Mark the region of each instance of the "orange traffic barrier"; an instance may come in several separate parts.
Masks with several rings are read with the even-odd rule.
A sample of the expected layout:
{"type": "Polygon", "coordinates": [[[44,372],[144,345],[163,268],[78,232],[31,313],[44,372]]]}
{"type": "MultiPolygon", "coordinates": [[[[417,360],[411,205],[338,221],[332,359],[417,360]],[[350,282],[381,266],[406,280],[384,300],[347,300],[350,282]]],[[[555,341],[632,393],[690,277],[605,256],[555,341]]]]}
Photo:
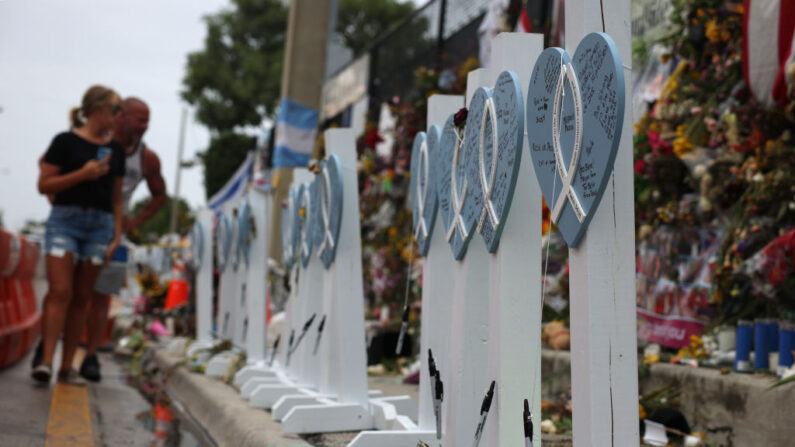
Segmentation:
{"type": "Polygon", "coordinates": [[[167,439],[171,433],[173,421],[173,417],[170,406],[165,405],[161,405],[158,401],[155,405],[155,434],[158,439],[167,439]]]}
{"type": "Polygon", "coordinates": [[[9,365],[25,356],[35,342],[39,332],[40,316],[32,282],[39,256],[38,246],[21,237],[0,229],[0,314],[0,368],[9,365]]]}
{"type": "Polygon", "coordinates": [[[188,303],[189,285],[187,280],[186,267],[182,262],[177,261],[173,263],[172,272],[172,277],[170,281],[165,303],[165,310],[172,310],[178,307],[183,306],[188,303]]]}

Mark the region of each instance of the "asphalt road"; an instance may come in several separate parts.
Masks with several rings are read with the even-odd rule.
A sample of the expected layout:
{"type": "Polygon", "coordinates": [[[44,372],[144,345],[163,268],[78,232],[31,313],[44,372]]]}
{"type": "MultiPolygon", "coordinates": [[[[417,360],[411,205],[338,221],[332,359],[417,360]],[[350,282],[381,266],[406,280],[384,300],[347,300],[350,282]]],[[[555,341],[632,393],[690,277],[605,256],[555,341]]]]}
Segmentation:
{"type": "Polygon", "coordinates": [[[36,385],[30,375],[31,354],[8,368],[0,370],[0,445],[20,447],[52,445],[65,446],[77,445],[114,446],[152,446],[155,440],[154,434],[145,428],[137,416],[151,407],[136,390],[125,385],[122,367],[115,362],[110,354],[100,354],[103,378],[99,384],[90,384],[86,387],[73,387],[53,383],[48,387],[36,385]]]}

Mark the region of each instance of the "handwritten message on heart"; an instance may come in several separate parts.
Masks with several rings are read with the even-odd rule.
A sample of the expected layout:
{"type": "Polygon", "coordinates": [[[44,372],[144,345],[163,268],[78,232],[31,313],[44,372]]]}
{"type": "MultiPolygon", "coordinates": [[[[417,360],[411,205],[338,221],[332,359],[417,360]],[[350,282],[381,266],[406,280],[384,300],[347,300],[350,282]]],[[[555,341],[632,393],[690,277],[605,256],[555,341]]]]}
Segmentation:
{"type": "Polygon", "coordinates": [[[470,185],[467,179],[467,169],[469,158],[476,155],[464,151],[454,125],[452,114],[443,126],[439,147],[439,157],[432,159],[432,175],[436,183],[439,210],[444,224],[445,237],[449,244],[456,260],[462,260],[475,229],[480,210],[472,198],[473,190],[481,185],[470,185]]]}
{"type": "Polygon", "coordinates": [[[232,220],[227,216],[223,214],[218,217],[215,234],[216,240],[216,254],[219,271],[223,273],[228,263],[231,246],[232,220]]]}
{"type": "Polygon", "coordinates": [[[239,258],[245,262],[246,267],[248,266],[249,262],[250,240],[251,236],[251,218],[252,220],[251,207],[247,201],[243,201],[238,212],[238,243],[237,245],[239,258]]]}
{"type": "Polygon", "coordinates": [[[501,234],[508,216],[519,170],[524,134],[523,98],[518,78],[513,72],[504,71],[499,75],[494,90],[482,87],[476,90],[470,103],[464,141],[464,151],[472,156],[467,157],[467,181],[470,186],[470,197],[474,207],[480,210],[477,217],[477,229],[482,236],[489,252],[493,253],[497,251],[501,234]]]}
{"type": "Polygon", "coordinates": [[[426,256],[428,251],[437,213],[438,203],[436,188],[436,182],[432,181],[431,168],[434,164],[431,160],[434,156],[438,156],[441,131],[438,126],[432,125],[427,134],[421,131],[416,135],[414,140],[411,161],[410,191],[413,219],[414,237],[418,244],[421,256],[426,256]]]}
{"type": "Polygon", "coordinates": [[[286,202],[286,207],[282,210],[281,223],[281,237],[283,264],[286,269],[290,269],[294,265],[299,239],[298,234],[295,230],[294,225],[298,217],[296,199],[298,191],[298,187],[294,187],[289,190],[286,202]]]}
{"type": "Polygon", "coordinates": [[[312,207],[312,217],[314,221],[312,225],[313,245],[325,268],[328,269],[334,261],[341,224],[343,201],[343,188],[341,166],[337,154],[333,154],[320,164],[320,172],[312,183],[311,203],[312,207]]]}
{"type": "Polygon", "coordinates": [[[191,261],[194,269],[198,271],[201,266],[204,243],[204,227],[201,222],[198,221],[194,223],[189,236],[191,247],[191,261]]]}
{"type": "Polygon", "coordinates": [[[530,151],[537,179],[551,212],[551,220],[556,223],[568,245],[573,248],[578,245],[599,204],[610,177],[619,143],[624,116],[625,87],[621,61],[615,44],[606,33],[590,33],[579,43],[573,59],[561,48],[549,48],[543,52],[535,64],[528,91],[526,118],[530,151]]]}
{"type": "Polygon", "coordinates": [[[299,217],[296,223],[299,239],[299,255],[302,267],[307,267],[312,253],[312,234],[311,230],[312,218],[312,202],[311,195],[312,183],[305,183],[300,185],[298,192],[298,199],[299,217]]]}

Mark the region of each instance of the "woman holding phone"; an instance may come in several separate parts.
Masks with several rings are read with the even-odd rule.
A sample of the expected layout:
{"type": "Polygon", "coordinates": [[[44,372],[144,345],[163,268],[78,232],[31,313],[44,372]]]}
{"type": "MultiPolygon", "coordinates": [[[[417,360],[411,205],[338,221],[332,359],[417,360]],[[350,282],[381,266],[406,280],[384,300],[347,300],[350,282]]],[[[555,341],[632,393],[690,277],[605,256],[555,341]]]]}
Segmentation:
{"type": "Polygon", "coordinates": [[[52,373],[52,363],[56,344],[63,332],[63,352],[58,378],[63,381],[77,383],[82,381],[72,364],[75,351],[86,322],[86,305],[91,295],[98,274],[118,246],[121,234],[122,214],[122,182],[125,170],[125,156],[123,148],[112,137],[115,121],[122,110],[120,96],[111,89],[97,85],[89,88],[84,94],[81,105],[70,112],[71,130],[56,135],[49,147],[41,164],[38,188],[40,193],[54,196],[52,209],[46,223],[45,244],[48,290],[43,306],[42,325],[43,350],[41,362],[35,366],[32,375],[38,382],[49,383],[52,373]]]}

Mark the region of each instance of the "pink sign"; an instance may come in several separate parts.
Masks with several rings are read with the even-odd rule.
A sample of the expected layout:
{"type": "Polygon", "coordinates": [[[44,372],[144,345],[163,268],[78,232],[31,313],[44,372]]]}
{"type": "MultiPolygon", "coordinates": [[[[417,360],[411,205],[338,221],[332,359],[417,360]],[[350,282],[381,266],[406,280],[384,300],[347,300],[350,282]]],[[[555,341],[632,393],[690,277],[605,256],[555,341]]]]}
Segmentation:
{"type": "Polygon", "coordinates": [[[667,316],[656,314],[638,307],[637,312],[638,336],[639,338],[650,343],[656,343],[664,346],[678,349],[689,344],[691,335],[701,336],[705,323],[697,319],[679,316],[667,316]]]}

